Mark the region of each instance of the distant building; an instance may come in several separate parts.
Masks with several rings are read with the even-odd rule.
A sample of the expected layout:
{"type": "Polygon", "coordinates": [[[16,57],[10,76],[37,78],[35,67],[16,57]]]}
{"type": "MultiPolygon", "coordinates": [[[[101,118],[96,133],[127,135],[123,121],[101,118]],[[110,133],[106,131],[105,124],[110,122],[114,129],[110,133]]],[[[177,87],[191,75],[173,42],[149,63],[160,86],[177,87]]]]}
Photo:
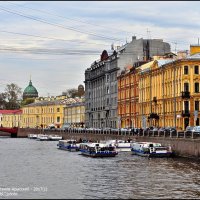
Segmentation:
{"type": "Polygon", "coordinates": [[[0,110],[0,126],[3,127],[19,127],[21,126],[22,110],[0,110]]]}
{"type": "Polygon", "coordinates": [[[64,122],[64,107],[68,104],[74,103],[78,101],[76,98],[67,98],[63,99],[59,96],[56,98],[45,98],[45,101],[44,99],[38,100],[35,102],[27,105],[22,108],[23,112],[22,117],[22,125],[24,128],[28,127],[33,128],[37,127],[41,128],[45,128],[49,126],[50,124],[54,124],[56,128],[61,128],[64,122]]]}
{"type": "Polygon", "coordinates": [[[36,88],[32,85],[32,81],[30,79],[29,84],[25,89],[23,93],[23,100],[27,99],[28,98],[34,98],[38,97],[38,92],[36,88]]]}
{"type": "Polygon", "coordinates": [[[70,127],[77,127],[75,128],[81,127],[85,127],[85,104],[84,99],[80,98],[75,98],[77,102],[69,103],[64,107],[64,123],[70,125],[70,127]]]}
{"type": "Polygon", "coordinates": [[[119,124],[119,120],[117,112],[117,102],[118,92],[117,77],[123,70],[127,68],[132,68],[133,64],[139,61],[148,61],[152,59],[156,55],[163,55],[170,52],[170,45],[164,42],[160,39],[136,39],[136,37],[132,37],[132,41],[114,50],[109,56],[107,51],[105,49],[102,53],[99,60],[93,62],[91,66],[85,70],[85,98],[86,114],[85,119],[86,127],[106,128],[105,127],[117,128],[119,124]]]}

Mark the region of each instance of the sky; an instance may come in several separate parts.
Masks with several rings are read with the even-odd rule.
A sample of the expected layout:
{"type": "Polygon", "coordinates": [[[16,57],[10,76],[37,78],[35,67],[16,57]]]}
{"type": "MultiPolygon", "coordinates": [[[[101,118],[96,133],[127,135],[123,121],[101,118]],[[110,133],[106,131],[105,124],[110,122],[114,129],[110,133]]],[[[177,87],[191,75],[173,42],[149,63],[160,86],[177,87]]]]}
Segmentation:
{"type": "Polygon", "coordinates": [[[86,69],[89,68],[94,61],[99,59],[101,54],[104,49],[111,53],[111,45],[118,46],[124,45],[126,42],[130,42],[133,36],[146,39],[161,39],[171,45],[171,51],[175,53],[180,50],[189,50],[190,44],[197,44],[200,37],[200,2],[196,1],[0,1],[0,92],[4,92],[6,85],[13,83],[17,84],[23,91],[28,86],[30,78],[34,87],[36,87],[40,96],[56,96],[60,95],[68,89],[77,88],[80,84],[84,85],[84,74],[86,69]]]}

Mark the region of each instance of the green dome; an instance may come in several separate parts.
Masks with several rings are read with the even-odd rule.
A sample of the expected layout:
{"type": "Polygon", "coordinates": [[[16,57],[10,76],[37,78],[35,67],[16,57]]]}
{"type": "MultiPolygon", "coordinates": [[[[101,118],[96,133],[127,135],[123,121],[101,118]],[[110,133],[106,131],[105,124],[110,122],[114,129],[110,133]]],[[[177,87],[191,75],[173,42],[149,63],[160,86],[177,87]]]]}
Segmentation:
{"type": "Polygon", "coordinates": [[[25,89],[23,93],[23,99],[30,98],[38,97],[38,93],[37,90],[32,84],[31,79],[29,83],[29,84],[25,89]]]}

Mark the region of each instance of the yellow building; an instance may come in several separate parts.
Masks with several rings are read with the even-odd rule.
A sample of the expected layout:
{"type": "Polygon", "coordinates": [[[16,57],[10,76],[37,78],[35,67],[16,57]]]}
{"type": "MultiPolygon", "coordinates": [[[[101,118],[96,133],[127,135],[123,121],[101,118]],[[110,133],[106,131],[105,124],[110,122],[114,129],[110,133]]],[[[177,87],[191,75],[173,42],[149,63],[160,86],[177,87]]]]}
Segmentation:
{"type": "Polygon", "coordinates": [[[64,99],[59,97],[57,100],[55,96],[55,98],[47,98],[44,100],[42,99],[38,100],[37,98],[36,102],[27,105],[22,108],[23,113],[22,116],[22,127],[24,128],[28,127],[33,128],[37,127],[44,128],[48,127],[50,124],[54,124],[56,128],[61,128],[63,124],[64,116],[64,111],[63,109],[67,103],[72,102],[74,102],[74,99],[70,98],[68,98],[64,99]]]}
{"type": "Polygon", "coordinates": [[[155,60],[144,65],[140,66],[139,81],[139,110],[138,121],[140,118],[140,127],[149,126],[161,126],[159,127],[173,126],[180,130],[185,130],[186,126],[199,125],[199,117],[198,110],[199,112],[200,91],[199,87],[200,81],[200,54],[192,54],[192,55],[182,59],[165,59],[155,60]]]}
{"type": "Polygon", "coordinates": [[[65,108],[64,106],[64,122],[72,127],[84,127],[85,125],[85,106],[84,99],[78,98],[76,98],[76,102],[75,103],[67,104],[65,108]]]}
{"type": "Polygon", "coordinates": [[[10,127],[8,128],[15,127],[19,127],[21,126],[22,110],[0,110],[0,126],[3,127],[10,127]]]}

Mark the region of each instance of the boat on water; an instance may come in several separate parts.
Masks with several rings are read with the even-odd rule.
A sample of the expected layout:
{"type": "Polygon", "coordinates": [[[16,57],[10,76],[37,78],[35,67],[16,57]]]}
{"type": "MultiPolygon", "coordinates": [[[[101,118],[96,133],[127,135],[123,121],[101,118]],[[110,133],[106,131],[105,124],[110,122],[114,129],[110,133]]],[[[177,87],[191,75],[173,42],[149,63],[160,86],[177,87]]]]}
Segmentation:
{"type": "Polygon", "coordinates": [[[50,141],[57,141],[62,140],[62,136],[56,135],[49,135],[48,138],[50,141]]]}
{"type": "Polygon", "coordinates": [[[172,153],[171,146],[162,146],[161,143],[145,142],[136,142],[132,144],[132,150],[131,148],[132,153],[138,155],[148,157],[168,157],[172,156],[172,153]]]}
{"type": "Polygon", "coordinates": [[[49,140],[48,135],[40,134],[39,133],[36,140],[41,141],[48,141],[49,140]]]}
{"type": "Polygon", "coordinates": [[[28,134],[28,138],[31,139],[37,139],[38,135],[36,134],[28,134]]]}
{"type": "Polygon", "coordinates": [[[69,151],[73,152],[71,151],[79,151],[79,142],[78,144],[76,140],[59,140],[59,143],[57,145],[59,150],[60,149],[69,151]]]}
{"type": "Polygon", "coordinates": [[[116,151],[116,147],[114,146],[103,143],[81,143],[79,149],[82,155],[93,157],[113,157],[117,155],[119,153],[116,151]]]}
{"type": "Polygon", "coordinates": [[[133,143],[132,141],[118,140],[108,140],[106,141],[100,141],[100,143],[104,143],[109,145],[110,144],[113,146],[115,146],[117,151],[120,152],[131,152],[132,145],[133,143]]]}

